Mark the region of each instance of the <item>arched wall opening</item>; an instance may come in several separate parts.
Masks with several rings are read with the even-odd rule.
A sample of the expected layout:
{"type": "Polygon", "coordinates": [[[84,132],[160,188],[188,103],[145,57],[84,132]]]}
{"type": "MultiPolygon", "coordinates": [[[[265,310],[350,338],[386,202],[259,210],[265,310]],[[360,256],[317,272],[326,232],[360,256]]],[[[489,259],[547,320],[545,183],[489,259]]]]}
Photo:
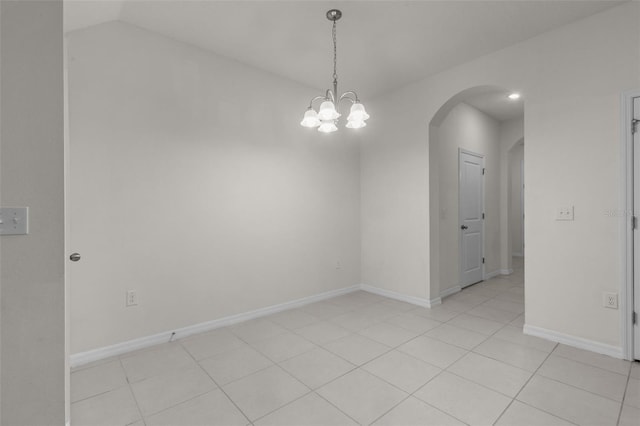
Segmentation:
{"type": "Polygon", "coordinates": [[[509,161],[519,148],[523,148],[524,134],[524,107],[521,100],[517,106],[506,98],[510,91],[502,87],[486,85],[468,88],[451,97],[436,112],[429,124],[429,199],[430,221],[429,225],[430,265],[430,299],[435,305],[445,297],[459,292],[465,283],[461,279],[461,259],[462,243],[460,226],[459,203],[464,201],[459,198],[460,184],[459,157],[461,152],[471,152],[482,157],[486,171],[482,177],[483,187],[482,199],[484,216],[482,254],[483,260],[481,280],[487,280],[500,275],[507,275],[513,273],[512,256],[514,220],[510,218],[512,214],[519,214],[512,209],[512,175],[509,161]],[[516,109],[509,110],[510,105],[516,109]]]}

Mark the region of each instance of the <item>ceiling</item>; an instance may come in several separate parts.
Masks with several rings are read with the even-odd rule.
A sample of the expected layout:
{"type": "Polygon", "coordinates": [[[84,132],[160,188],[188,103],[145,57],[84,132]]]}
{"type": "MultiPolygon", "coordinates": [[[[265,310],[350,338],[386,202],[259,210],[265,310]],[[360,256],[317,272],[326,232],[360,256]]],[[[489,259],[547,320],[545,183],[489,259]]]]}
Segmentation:
{"type": "Polygon", "coordinates": [[[117,0],[65,0],[65,31],[69,32],[109,21],[120,20],[208,50],[321,90],[328,88],[331,82],[332,68],[331,24],[324,16],[329,8],[340,8],[344,16],[338,23],[338,72],[341,90],[356,90],[363,100],[447,69],[622,3],[614,0],[596,1],[568,0],[474,1],[279,1],[117,0]]]}
{"type": "Polygon", "coordinates": [[[524,117],[524,103],[523,98],[512,100],[508,98],[509,92],[506,91],[496,90],[466,98],[464,102],[489,115],[499,121],[511,120],[512,119],[524,117]]]}

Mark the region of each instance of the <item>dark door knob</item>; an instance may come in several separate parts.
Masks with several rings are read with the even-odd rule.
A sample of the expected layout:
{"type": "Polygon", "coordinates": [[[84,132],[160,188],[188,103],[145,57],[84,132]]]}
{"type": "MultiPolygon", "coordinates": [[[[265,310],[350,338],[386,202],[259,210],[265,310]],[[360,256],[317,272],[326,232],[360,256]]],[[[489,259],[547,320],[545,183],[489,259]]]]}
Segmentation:
{"type": "Polygon", "coordinates": [[[468,229],[468,226],[464,225],[463,226],[462,224],[461,229],[464,230],[468,229]]]}
{"type": "Polygon", "coordinates": [[[80,254],[78,253],[74,253],[69,256],[70,260],[74,262],[78,262],[81,258],[80,254]]]}

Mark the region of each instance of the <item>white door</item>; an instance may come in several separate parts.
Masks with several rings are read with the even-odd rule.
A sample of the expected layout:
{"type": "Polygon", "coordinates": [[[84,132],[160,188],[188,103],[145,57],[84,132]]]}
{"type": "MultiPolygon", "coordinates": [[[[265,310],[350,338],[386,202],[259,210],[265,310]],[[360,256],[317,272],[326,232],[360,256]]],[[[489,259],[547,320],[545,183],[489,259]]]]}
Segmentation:
{"type": "MultiPolygon", "coordinates": [[[[634,215],[637,216],[640,214],[640,122],[636,124],[637,129],[633,135],[634,169],[634,215]]],[[[640,230],[636,227],[634,230],[634,295],[634,312],[640,313],[640,230]]],[[[640,326],[637,319],[634,328],[634,358],[640,360],[640,326]]],[[[634,98],[633,111],[633,116],[635,120],[640,120],[640,97],[634,98]]]]}
{"type": "Polygon", "coordinates": [[[484,163],[483,156],[465,151],[459,150],[459,210],[460,254],[460,287],[465,287],[483,280],[483,175],[484,163]]]}

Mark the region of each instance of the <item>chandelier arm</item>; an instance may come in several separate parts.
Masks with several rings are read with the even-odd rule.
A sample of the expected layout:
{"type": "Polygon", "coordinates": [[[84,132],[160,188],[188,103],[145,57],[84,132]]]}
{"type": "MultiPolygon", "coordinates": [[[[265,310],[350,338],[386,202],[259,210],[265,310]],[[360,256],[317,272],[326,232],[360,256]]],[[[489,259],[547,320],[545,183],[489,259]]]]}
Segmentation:
{"type": "Polygon", "coordinates": [[[309,106],[309,108],[313,108],[313,102],[320,99],[326,99],[326,97],[322,96],[316,96],[310,101],[309,106]]]}
{"type": "Polygon", "coordinates": [[[332,89],[327,89],[325,97],[326,100],[331,100],[335,105],[336,101],[336,97],[335,93],[330,90],[332,89]]]}
{"type": "Polygon", "coordinates": [[[358,103],[360,102],[358,97],[356,93],[353,91],[347,91],[340,96],[339,101],[341,101],[344,99],[346,99],[352,102],[353,103],[358,103]],[[349,96],[350,95],[354,96],[353,97],[353,98],[349,96]]]}

